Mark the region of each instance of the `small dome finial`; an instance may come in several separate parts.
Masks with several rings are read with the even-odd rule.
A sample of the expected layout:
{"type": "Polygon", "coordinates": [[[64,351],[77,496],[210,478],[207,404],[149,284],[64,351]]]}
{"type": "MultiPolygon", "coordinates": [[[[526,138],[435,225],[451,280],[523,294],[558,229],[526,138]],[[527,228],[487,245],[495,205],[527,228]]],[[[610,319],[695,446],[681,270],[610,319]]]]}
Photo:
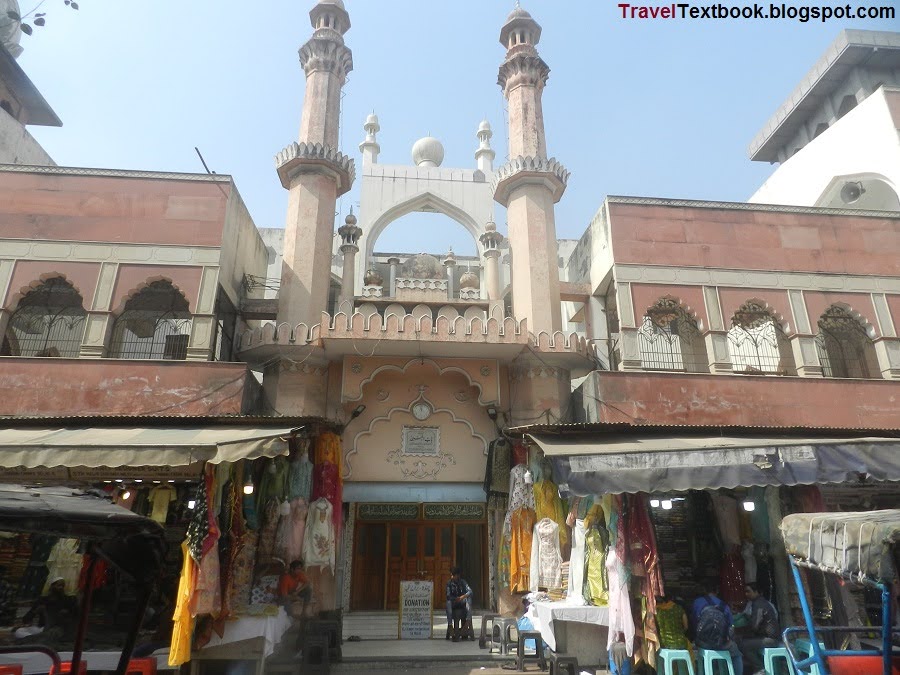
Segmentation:
{"type": "Polygon", "coordinates": [[[412,149],[412,158],[415,165],[421,167],[439,167],[444,159],[444,148],[442,144],[439,140],[428,135],[415,143],[412,149]]]}

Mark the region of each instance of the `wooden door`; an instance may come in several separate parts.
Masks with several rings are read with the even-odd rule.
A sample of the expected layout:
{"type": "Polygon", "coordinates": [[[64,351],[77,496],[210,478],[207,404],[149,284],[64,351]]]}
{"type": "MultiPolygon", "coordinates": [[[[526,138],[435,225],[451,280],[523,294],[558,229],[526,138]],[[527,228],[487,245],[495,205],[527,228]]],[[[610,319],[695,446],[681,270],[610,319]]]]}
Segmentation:
{"type": "Polygon", "coordinates": [[[453,563],[452,543],[453,539],[453,524],[419,523],[403,523],[389,525],[388,542],[388,576],[385,601],[385,608],[390,610],[399,608],[399,595],[400,581],[409,580],[424,580],[433,582],[435,591],[434,602],[437,610],[445,600],[445,586],[450,577],[450,569],[453,563]]]}
{"type": "Polygon", "coordinates": [[[382,610],[385,579],[385,558],[387,539],[387,525],[382,523],[364,523],[359,525],[356,531],[352,573],[353,577],[351,604],[351,610],[382,610]]]}

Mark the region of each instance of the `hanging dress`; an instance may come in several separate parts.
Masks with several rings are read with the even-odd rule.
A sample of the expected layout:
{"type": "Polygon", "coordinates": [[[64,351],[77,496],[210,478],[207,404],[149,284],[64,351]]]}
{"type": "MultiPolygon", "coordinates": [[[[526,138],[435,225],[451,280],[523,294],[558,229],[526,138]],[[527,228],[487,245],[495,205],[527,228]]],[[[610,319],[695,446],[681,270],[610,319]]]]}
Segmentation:
{"type": "Polygon", "coordinates": [[[334,526],[332,518],[332,507],[329,501],[323,497],[310,504],[306,525],[304,540],[303,557],[307,567],[321,567],[334,571],[335,553],[335,545],[334,526]]]}
{"type": "Polygon", "coordinates": [[[558,534],[560,541],[560,546],[564,548],[568,543],[568,529],[565,525],[566,515],[564,511],[562,499],[560,499],[557,485],[547,478],[533,484],[536,516],[539,521],[547,517],[558,525],[558,534]]]}
{"type": "Polygon", "coordinates": [[[585,540],[586,533],[583,520],[577,518],[573,525],[573,542],[570,561],[569,585],[567,595],[567,600],[570,604],[585,605],[583,590],[585,579],[585,559],[586,555],[585,540]]]}
{"type": "Polygon", "coordinates": [[[606,556],[607,546],[601,533],[596,527],[592,527],[584,533],[585,567],[585,595],[592,605],[603,606],[609,604],[609,586],[606,568],[606,556]]]}
{"type": "Polygon", "coordinates": [[[177,667],[189,661],[191,657],[191,641],[194,625],[194,618],[191,613],[190,607],[195,588],[196,574],[196,566],[190,553],[187,541],[182,543],[183,563],[176,600],[176,606],[174,612],[174,621],[168,660],[170,666],[177,667]]]}
{"type": "Polygon", "coordinates": [[[56,578],[64,578],[66,594],[74,595],[79,586],[79,579],[83,563],[83,556],[79,551],[79,542],[75,539],[60,539],[53,548],[47,560],[48,574],[42,594],[47,594],[50,585],[56,578]]]}
{"type": "Polygon", "coordinates": [[[531,584],[530,579],[532,536],[536,518],[533,508],[523,507],[511,514],[510,523],[510,590],[514,593],[529,592],[531,584]]]}
{"type": "Polygon", "coordinates": [[[534,528],[531,552],[531,560],[530,591],[537,591],[540,587],[548,589],[557,589],[562,586],[561,571],[562,557],[560,549],[559,525],[549,518],[543,518],[537,522],[534,528]]]}

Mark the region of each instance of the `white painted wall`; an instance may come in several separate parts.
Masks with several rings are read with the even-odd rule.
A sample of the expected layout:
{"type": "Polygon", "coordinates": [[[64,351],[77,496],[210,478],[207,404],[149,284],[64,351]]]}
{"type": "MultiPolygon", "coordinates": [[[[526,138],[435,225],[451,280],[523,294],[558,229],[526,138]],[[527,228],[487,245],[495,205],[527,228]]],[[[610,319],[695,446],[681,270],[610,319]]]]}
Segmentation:
{"type": "Polygon", "coordinates": [[[26,128],[4,110],[0,109],[0,163],[48,166],[55,166],[56,164],[43,148],[26,129],[26,128]]]}
{"type": "Polygon", "coordinates": [[[754,203],[812,206],[820,205],[837,176],[881,176],[896,193],[900,188],[900,135],[897,124],[892,117],[889,104],[900,111],[900,89],[882,87],[780,166],[774,173],[748,201],[754,203]]]}

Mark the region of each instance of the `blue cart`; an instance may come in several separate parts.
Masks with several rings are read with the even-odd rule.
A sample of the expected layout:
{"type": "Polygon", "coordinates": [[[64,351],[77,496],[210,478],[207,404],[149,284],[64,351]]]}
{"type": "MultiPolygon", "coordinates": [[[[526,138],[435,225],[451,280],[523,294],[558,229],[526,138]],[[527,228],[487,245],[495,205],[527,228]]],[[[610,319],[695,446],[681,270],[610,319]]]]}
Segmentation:
{"type": "Polygon", "coordinates": [[[884,510],[871,512],[795,514],[784,517],[781,527],[804,617],[805,627],[789,627],[784,632],[784,642],[794,666],[798,673],[829,675],[900,675],[900,656],[895,655],[892,646],[892,583],[897,575],[898,549],[896,545],[900,540],[900,510],[884,510]],[[882,600],[880,627],[818,626],[814,624],[800,568],[806,568],[839,576],[843,579],[879,589],[882,600]],[[869,634],[880,629],[880,639],[877,648],[853,650],[826,649],[822,637],[861,633],[869,634]],[[808,654],[801,654],[798,648],[798,637],[808,638],[808,654]]]}

